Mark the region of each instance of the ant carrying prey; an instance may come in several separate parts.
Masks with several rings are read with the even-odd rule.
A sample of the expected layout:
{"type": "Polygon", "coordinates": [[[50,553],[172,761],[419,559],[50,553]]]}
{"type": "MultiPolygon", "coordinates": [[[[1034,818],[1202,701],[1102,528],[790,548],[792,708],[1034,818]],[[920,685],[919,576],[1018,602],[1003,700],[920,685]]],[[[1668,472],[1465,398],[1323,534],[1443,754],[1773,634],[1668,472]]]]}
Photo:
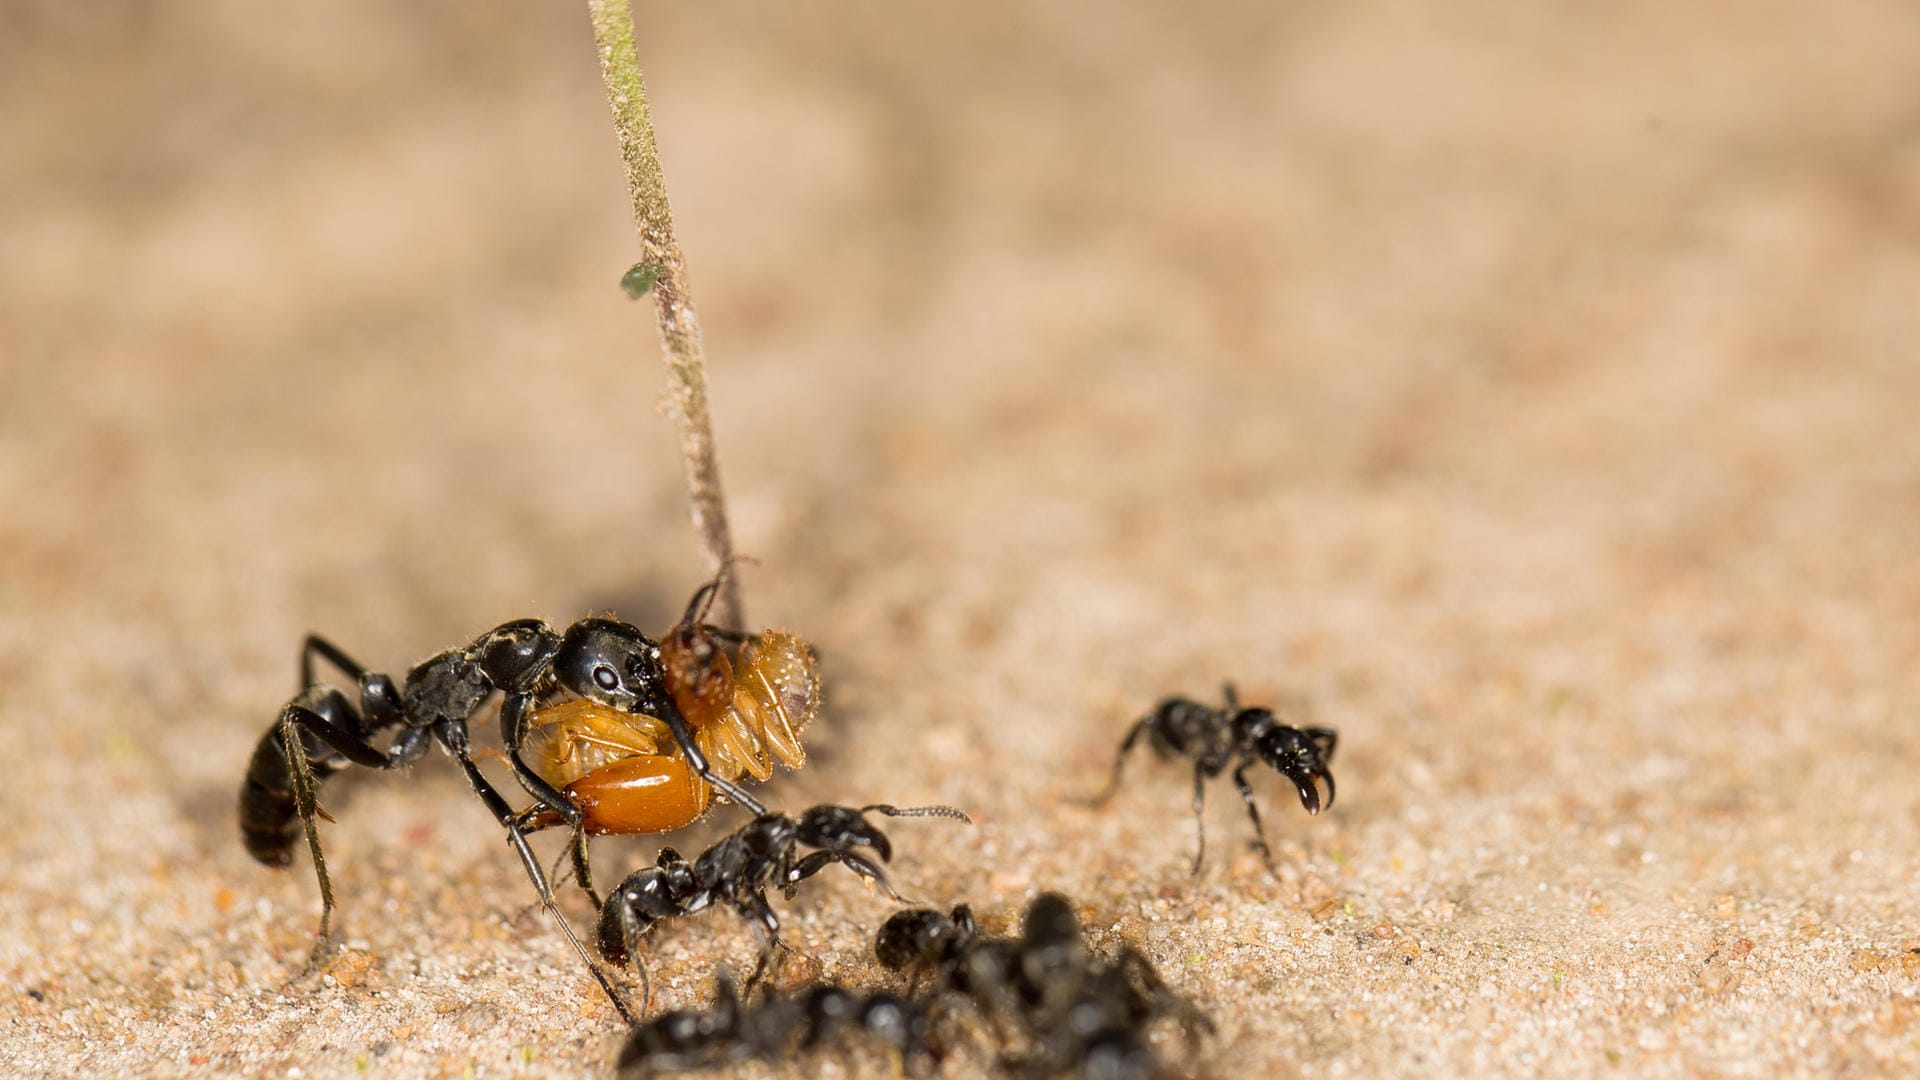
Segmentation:
{"type": "MultiPolygon", "coordinates": [[[[796,771],[806,763],[800,736],[819,712],[820,684],[812,652],[801,638],[783,630],[746,635],[707,624],[703,620],[724,578],[723,573],[694,592],[683,617],[660,639],[659,654],[672,700],[691,731],[712,775],[730,781],[768,779],[776,762],[796,771]]],[[[715,787],[682,751],[668,722],[648,713],[617,710],[588,697],[548,705],[528,715],[526,749],[538,775],[560,789],[582,813],[573,848],[574,871],[581,887],[599,907],[586,854],[586,836],[671,832],[701,818],[709,807],[715,787]]],[[[519,824],[529,832],[568,823],[560,813],[538,802],[520,815],[519,824]]]]}
{"type": "MultiPolygon", "coordinates": [[[[318,785],[350,764],[386,771],[414,763],[436,742],[458,762],[474,792],[504,828],[542,902],[626,1021],[633,1018],[553,903],[551,888],[526,838],[528,832],[562,822],[576,833],[576,863],[583,866],[586,831],[642,831],[633,815],[621,823],[614,808],[657,805],[662,791],[642,784],[630,795],[601,797],[588,811],[554,781],[567,778],[558,745],[584,762],[616,719],[661,734],[648,744],[660,769],[685,781],[668,799],[675,813],[655,814],[650,823],[676,828],[675,814],[703,812],[714,790],[758,814],[766,807],[736,784],[759,745],[738,731],[762,738],[785,763],[799,762],[797,733],[812,716],[819,692],[805,644],[786,634],[745,661],[746,695],[762,723],[720,716],[696,678],[719,668],[725,655],[705,650],[716,631],[685,619],[663,645],[627,622],[587,617],[558,632],[536,618],[513,621],[414,665],[400,686],[388,675],[369,671],[337,646],[315,634],[307,637],[300,654],[301,688],[255,747],[239,797],[239,824],[248,852],[268,866],[286,867],[304,830],[322,895],[322,914],[310,966],[330,950],[334,897],[314,819],[326,815],[317,802],[318,785]],[[496,690],[504,695],[499,715],[502,742],[517,783],[536,801],[531,809],[516,813],[473,761],[468,723],[496,690]],[[315,679],[316,656],[354,680],[358,698],[315,679]],[[556,740],[537,742],[528,737],[534,729],[560,731],[556,740]],[[726,733],[707,734],[717,722],[726,733]],[[373,741],[390,734],[384,749],[373,741]]],[[[695,593],[694,611],[718,581],[695,593]]],[[[737,635],[747,650],[766,639],[737,635]]],[[[571,784],[597,775],[585,769],[571,784]]]]}
{"type": "Polygon", "coordinates": [[[1092,801],[1097,805],[1107,802],[1117,792],[1126,758],[1144,735],[1160,760],[1189,759],[1193,761],[1193,808],[1199,840],[1192,871],[1197,874],[1203,865],[1205,848],[1204,817],[1205,783],[1233,765],[1232,779],[1254,824],[1256,848],[1271,871],[1273,862],[1247,772],[1255,763],[1264,763],[1294,783],[1303,807],[1312,816],[1333,803],[1335,784],[1328,767],[1339,739],[1336,730],[1324,727],[1297,728],[1281,723],[1269,708],[1240,706],[1233,685],[1224,687],[1225,708],[1217,708],[1184,698],[1168,698],[1134,724],[1118,750],[1108,787],[1092,801]],[[1323,803],[1317,786],[1324,780],[1327,796],[1323,803]]]}

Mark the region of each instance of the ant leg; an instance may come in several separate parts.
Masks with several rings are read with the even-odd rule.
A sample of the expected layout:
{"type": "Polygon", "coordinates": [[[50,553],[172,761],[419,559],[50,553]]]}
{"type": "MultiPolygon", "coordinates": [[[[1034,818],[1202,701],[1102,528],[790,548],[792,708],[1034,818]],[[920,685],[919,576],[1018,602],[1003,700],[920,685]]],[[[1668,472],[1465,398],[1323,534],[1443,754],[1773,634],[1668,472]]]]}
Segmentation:
{"type": "MultiPolygon", "coordinates": [[[[791,949],[779,937],[779,920],[762,892],[754,890],[740,900],[738,907],[741,915],[757,925],[765,934],[765,943],[755,969],[744,985],[743,1000],[750,1000],[755,989],[777,976],[778,965],[774,961],[781,949],[791,949]]],[[[771,994],[770,989],[763,989],[763,997],[771,994]]]]}
{"type": "Polygon", "coordinates": [[[1277,874],[1269,847],[1264,837],[1264,832],[1260,815],[1252,788],[1245,775],[1250,763],[1244,761],[1232,774],[1232,779],[1246,806],[1256,832],[1255,844],[1262,858],[1270,872],[1277,874]]]}
{"type": "Polygon", "coordinates": [[[1198,843],[1192,873],[1197,876],[1200,872],[1204,863],[1205,840],[1204,810],[1205,782],[1208,778],[1205,763],[1197,763],[1194,770],[1194,783],[1192,807],[1195,818],[1198,843]]]}
{"type": "Polygon", "coordinates": [[[589,955],[556,905],[548,881],[511,808],[471,759],[467,731],[463,720],[442,720],[434,726],[435,735],[460,764],[473,790],[506,830],[541,901],[560,929],[563,935],[585,964],[627,1026],[634,1025],[634,1017],[603,971],[589,955]]]}
{"type": "Polygon", "coordinates": [[[319,926],[304,973],[317,967],[331,950],[331,916],[336,905],[314,817],[325,813],[318,805],[316,792],[317,782],[302,738],[296,726],[296,707],[290,706],[283,710],[280,722],[281,740],[289,761],[296,811],[301,819],[318,881],[323,906],[319,926]]]}
{"type": "Polygon", "coordinates": [[[516,780],[540,805],[562,816],[577,833],[583,824],[583,813],[571,800],[532,769],[523,758],[522,745],[529,731],[528,707],[532,701],[532,694],[512,692],[505,697],[500,710],[501,739],[516,780]]]}
{"type": "Polygon", "coordinates": [[[321,921],[307,967],[313,969],[331,952],[331,916],[336,905],[314,818],[332,820],[316,799],[319,784],[339,768],[330,759],[317,768],[308,754],[307,736],[349,761],[370,768],[386,770],[417,758],[427,744],[410,732],[403,735],[385,752],[369,744],[359,733],[362,722],[343,696],[332,690],[317,694],[307,693],[283,707],[278,723],[280,747],[285,756],[295,812],[300,817],[314,863],[323,903],[321,921]]]}
{"type": "Polygon", "coordinates": [[[603,901],[593,886],[587,847],[588,834],[582,829],[573,832],[570,844],[570,854],[575,878],[579,886],[587,895],[596,909],[604,906],[603,901]]]}
{"type": "Polygon", "coordinates": [[[514,826],[530,831],[530,820],[544,809],[559,814],[572,831],[569,845],[577,881],[598,909],[603,901],[594,889],[586,855],[586,838],[583,813],[566,794],[555,788],[528,765],[523,756],[522,745],[529,731],[528,707],[532,701],[532,694],[509,692],[500,710],[501,738],[517,782],[536,802],[517,816],[514,826]]]}
{"type": "Polygon", "coordinates": [[[1108,785],[1104,790],[1090,799],[1084,801],[1084,805],[1097,807],[1106,804],[1117,792],[1120,785],[1125,761],[1142,736],[1150,730],[1154,718],[1149,716],[1135,723],[1122,743],[1116,755],[1108,785]]]}
{"type": "Polygon", "coordinates": [[[692,771],[732,801],[756,815],[767,813],[766,806],[730,780],[712,771],[706,757],[697,744],[684,718],[671,698],[663,696],[658,718],[667,724],[692,771]]]}
{"type": "Polygon", "coordinates": [[[340,671],[356,682],[366,674],[366,668],[353,659],[335,644],[316,634],[308,634],[301,647],[300,662],[301,690],[314,686],[313,659],[316,654],[330,663],[340,671]]]}

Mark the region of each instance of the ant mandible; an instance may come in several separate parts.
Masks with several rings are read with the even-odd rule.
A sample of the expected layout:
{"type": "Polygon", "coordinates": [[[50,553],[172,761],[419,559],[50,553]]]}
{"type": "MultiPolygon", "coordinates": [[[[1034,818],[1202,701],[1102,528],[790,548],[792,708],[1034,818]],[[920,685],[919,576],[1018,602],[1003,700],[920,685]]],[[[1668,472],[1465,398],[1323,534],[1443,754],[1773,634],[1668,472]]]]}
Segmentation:
{"type": "Polygon", "coordinates": [[[796,894],[798,883],[839,862],[893,899],[900,900],[881,867],[855,849],[869,847],[883,863],[891,861],[892,847],[886,835],[864,818],[869,812],[894,817],[940,816],[971,823],[965,812],[950,806],[899,808],[877,803],[858,808],[830,805],[813,806],[796,817],[781,813],[765,813],[712,845],[691,863],[670,847],[661,850],[654,865],[633,872],[605,899],[597,937],[602,956],[615,965],[631,962],[646,976],[635,955],[639,942],[659,921],[695,915],[723,902],[767,934],[766,946],[747,986],[749,993],[761,982],[776,950],[784,946],[779,937],[780,922],[766,897],[767,888],[778,885],[789,899],[796,894]],[[803,855],[802,846],[816,849],[803,855]]]}
{"type": "MultiPolygon", "coordinates": [[[[775,763],[798,770],[807,760],[799,737],[819,712],[820,684],[812,651],[798,635],[776,630],[746,635],[703,622],[726,572],[695,591],[681,619],[660,639],[660,654],[666,684],[712,774],[731,781],[769,778],[775,763]]],[[[537,773],[563,793],[582,813],[572,849],[576,880],[597,908],[603,902],[593,888],[586,852],[586,837],[668,832],[699,820],[711,803],[713,788],[681,753],[667,724],[651,715],[613,709],[584,697],[547,706],[529,714],[526,749],[537,773]]],[[[519,824],[529,832],[567,823],[563,815],[537,802],[519,815],[519,824]]]]}
{"type": "Polygon", "coordinates": [[[681,712],[659,645],[631,624],[604,618],[585,618],[558,633],[538,619],[515,620],[487,632],[468,645],[440,652],[411,668],[401,689],[389,675],[371,672],[327,639],[309,634],[300,653],[301,692],[287,703],[255,748],[239,798],[239,820],[245,848],[259,861],[273,867],[289,866],[298,834],[304,829],[322,895],[322,915],[309,967],[323,959],[331,947],[330,922],[335,903],[314,819],[325,814],[317,802],[318,785],[350,764],[387,771],[415,762],[436,742],[458,762],[473,790],[507,832],[540,899],[626,1022],[633,1020],[624,1003],[573,933],[553,901],[552,890],[526,838],[523,814],[516,814],[473,761],[467,722],[496,690],[505,694],[499,715],[502,741],[516,780],[544,812],[552,812],[579,834],[587,821],[582,809],[529,766],[522,752],[538,703],[563,691],[621,714],[643,714],[663,722],[692,774],[754,813],[765,813],[764,805],[712,767],[681,712]],[[345,691],[315,680],[314,658],[327,661],[357,684],[358,708],[345,691]],[[393,731],[384,750],[371,740],[393,731]]]}
{"type": "Polygon", "coordinates": [[[1118,789],[1126,757],[1144,735],[1160,760],[1184,758],[1194,761],[1193,806],[1199,840],[1192,871],[1197,875],[1203,865],[1205,848],[1204,811],[1205,783],[1233,765],[1232,779],[1247,808],[1256,832],[1255,845],[1270,871],[1274,866],[1253,791],[1245,773],[1258,762],[1277,770],[1296,786],[1303,808],[1312,816],[1333,803],[1336,785],[1328,767],[1339,739],[1336,730],[1324,727],[1297,728],[1281,723],[1269,708],[1240,706],[1232,683],[1224,687],[1225,708],[1217,708],[1184,698],[1168,698],[1134,724],[1118,750],[1108,787],[1092,801],[1097,805],[1109,801],[1118,789]],[[1321,780],[1327,785],[1324,803],[1317,786],[1321,780]]]}

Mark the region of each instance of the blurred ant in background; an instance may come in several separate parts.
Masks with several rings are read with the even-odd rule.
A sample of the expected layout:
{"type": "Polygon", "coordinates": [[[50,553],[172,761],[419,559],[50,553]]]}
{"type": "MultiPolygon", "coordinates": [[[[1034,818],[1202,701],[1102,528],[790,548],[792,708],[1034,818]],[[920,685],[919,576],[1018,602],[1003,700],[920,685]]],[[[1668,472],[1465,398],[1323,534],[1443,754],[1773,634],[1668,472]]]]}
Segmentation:
{"type": "Polygon", "coordinates": [[[672,1010],[630,1030],[616,1065],[622,1077],[642,1078],[673,1071],[710,1070],[751,1060],[778,1062],[809,1052],[847,1031],[859,1032],[890,1047],[899,1055],[901,1069],[910,1077],[928,1076],[938,1060],[930,1039],[931,1023],[925,1013],[911,1001],[887,992],[864,993],[833,984],[818,984],[794,995],[770,996],[757,1005],[744,1005],[725,972],[716,978],[716,1003],[711,1010],[672,1010]]]}
{"type": "Polygon", "coordinates": [[[887,920],[875,938],[875,955],[886,968],[911,974],[914,995],[932,1006],[945,1001],[964,1001],[984,1016],[1004,1044],[1008,1039],[1004,1023],[1013,1023],[1025,1034],[1028,1057],[1005,1061],[1008,1070],[1033,1078],[1071,1073],[1108,1080],[1145,1080],[1163,1073],[1145,1037],[1146,1030],[1162,1019],[1178,1018],[1192,1052],[1201,1034],[1213,1032],[1213,1023],[1183,997],[1169,990],[1145,955],[1128,945],[1110,962],[1090,953],[1070,901],[1059,893],[1041,893],[1029,905],[1020,937],[982,935],[965,904],[946,915],[924,908],[899,912],[887,920]]]}
{"type": "Polygon", "coordinates": [[[1096,805],[1104,804],[1117,792],[1127,756],[1144,736],[1160,760],[1189,759],[1193,761],[1193,809],[1199,841],[1192,872],[1199,874],[1205,854],[1204,808],[1205,784],[1233,765],[1232,779],[1255,826],[1257,849],[1270,871],[1274,866],[1247,771],[1257,763],[1273,768],[1295,784],[1302,806],[1311,816],[1333,803],[1336,788],[1328,767],[1339,739],[1336,730],[1324,727],[1297,728],[1281,723],[1269,708],[1240,706],[1233,685],[1224,686],[1225,708],[1217,708],[1184,698],[1168,698],[1134,724],[1118,750],[1108,787],[1091,801],[1096,805]],[[1327,796],[1323,803],[1317,786],[1324,780],[1327,796]]]}

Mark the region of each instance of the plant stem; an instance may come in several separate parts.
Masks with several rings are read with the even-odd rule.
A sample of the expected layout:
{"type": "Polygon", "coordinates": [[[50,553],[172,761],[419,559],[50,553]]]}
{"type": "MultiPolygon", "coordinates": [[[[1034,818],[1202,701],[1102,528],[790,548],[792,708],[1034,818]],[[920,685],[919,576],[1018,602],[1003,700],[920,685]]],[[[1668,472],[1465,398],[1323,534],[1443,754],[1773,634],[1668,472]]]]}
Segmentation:
{"type": "MultiPolygon", "coordinates": [[[[587,0],[603,77],[620,144],[644,262],[658,270],[651,289],[668,373],[670,409],[678,422],[694,527],[716,574],[732,560],[732,546],[708,409],[703,343],[698,319],[687,285],[684,258],[677,242],[633,37],[633,25],[628,0],[587,0]]],[[[745,629],[736,573],[727,573],[712,613],[716,624],[736,629],[745,629]]]]}

